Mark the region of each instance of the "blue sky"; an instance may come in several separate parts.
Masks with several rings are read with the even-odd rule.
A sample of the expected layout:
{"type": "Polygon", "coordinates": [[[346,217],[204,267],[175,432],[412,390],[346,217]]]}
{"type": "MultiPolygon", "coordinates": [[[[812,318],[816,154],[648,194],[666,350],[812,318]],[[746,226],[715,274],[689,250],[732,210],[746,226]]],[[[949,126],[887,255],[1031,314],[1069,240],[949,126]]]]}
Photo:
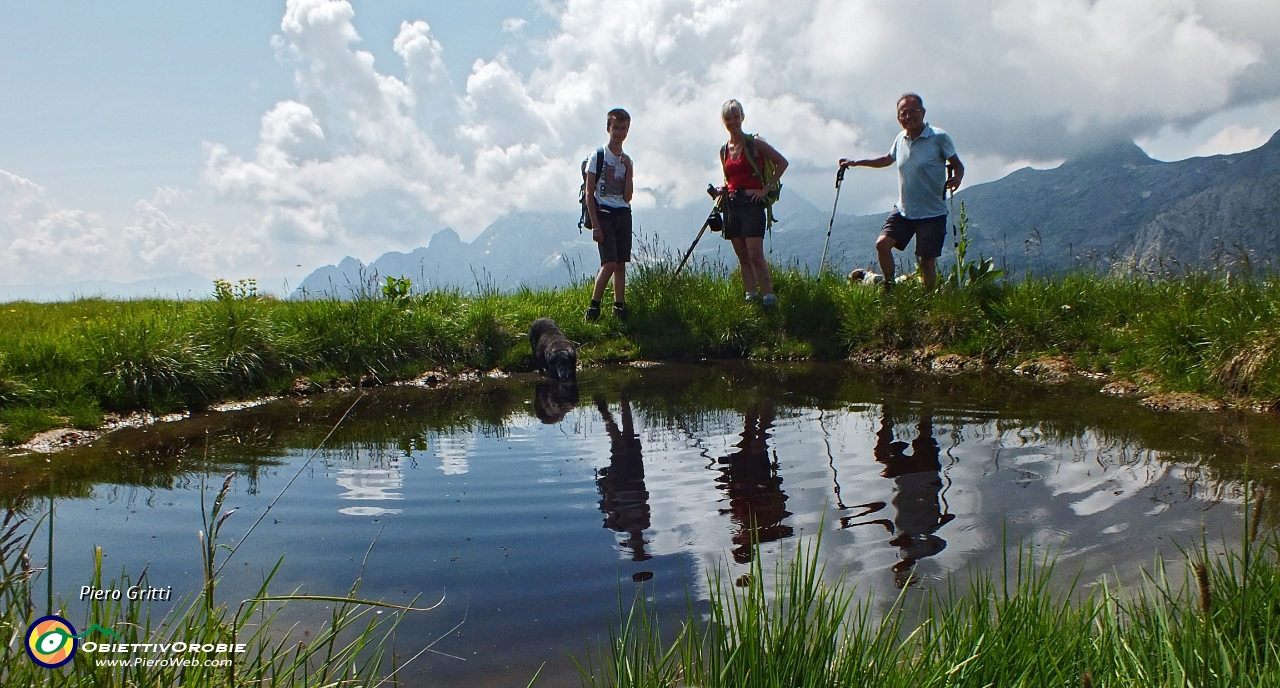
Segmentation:
{"type": "MultiPolygon", "coordinates": [[[[793,161],[787,187],[825,207],[837,157],[881,153],[896,131],[891,102],[906,89],[923,93],[931,122],[951,132],[976,184],[1025,165],[1049,166],[1098,141],[1131,137],[1160,160],[1232,152],[1258,146],[1280,126],[1280,4],[1270,0],[991,0],[960,3],[927,0],[913,4],[914,44],[901,45],[902,4],[885,0],[632,0],[510,0],[484,3],[312,0],[178,4],[146,0],[128,3],[4,3],[0,12],[0,285],[90,279],[137,280],[187,272],[213,277],[299,278],[320,264],[420,246],[445,225],[470,239],[505,211],[573,209],[577,160],[603,139],[602,112],[619,104],[636,115],[628,148],[636,161],[641,204],[691,204],[716,174],[719,103],[731,96],[744,100],[748,129],[759,131],[793,161]]],[[[849,212],[886,211],[893,195],[893,175],[868,173],[847,184],[840,205],[849,212]]]]}
{"type": "MultiPolygon", "coordinates": [[[[278,61],[270,39],[279,33],[283,3],[254,0],[220,0],[208,3],[180,3],[146,0],[124,3],[92,3],[49,0],[36,3],[6,3],[0,10],[0,92],[6,93],[0,112],[0,168],[42,183],[60,201],[122,218],[130,216],[135,202],[160,186],[198,187],[204,164],[202,141],[220,141],[237,150],[248,150],[255,146],[261,115],[279,101],[296,97],[292,69],[278,61]]],[[[374,53],[380,68],[403,77],[404,65],[396,60],[390,44],[403,20],[429,18],[433,30],[449,47],[448,65],[455,81],[464,83],[475,59],[490,58],[513,43],[511,34],[502,30],[504,19],[524,16],[537,26],[549,27],[551,17],[526,0],[487,0],[481,3],[385,0],[377,2],[354,2],[356,27],[364,39],[360,47],[374,53]]]]}

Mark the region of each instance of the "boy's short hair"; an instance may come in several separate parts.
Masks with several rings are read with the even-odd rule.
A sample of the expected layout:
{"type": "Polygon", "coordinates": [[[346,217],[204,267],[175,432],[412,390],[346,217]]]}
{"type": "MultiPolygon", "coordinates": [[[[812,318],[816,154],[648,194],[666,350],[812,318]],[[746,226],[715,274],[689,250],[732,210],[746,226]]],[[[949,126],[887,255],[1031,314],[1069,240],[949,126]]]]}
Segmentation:
{"type": "Polygon", "coordinates": [[[735,99],[731,99],[723,103],[721,113],[723,120],[732,114],[736,114],[741,117],[745,117],[742,104],[735,99]]]}
{"type": "Polygon", "coordinates": [[[610,124],[615,121],[630,121],[632,116],[624,109],[620,108],[616,108],[609,111],[607,115],[607,123],[610,124]]]}

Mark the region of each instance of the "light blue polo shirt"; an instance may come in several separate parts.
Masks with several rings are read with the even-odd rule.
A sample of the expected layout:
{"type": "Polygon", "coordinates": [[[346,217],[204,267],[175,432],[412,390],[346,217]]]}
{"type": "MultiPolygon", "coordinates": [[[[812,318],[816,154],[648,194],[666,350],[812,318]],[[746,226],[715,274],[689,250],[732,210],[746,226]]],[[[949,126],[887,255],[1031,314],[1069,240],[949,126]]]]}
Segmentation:
{"type": "Polygon", "coordinates": [[[900,214],[909,219],[920,219],[947,215],[947,208],[944,198],[947,159],[956,154],[954,144],[948,134],[941,130],[933,128],[926,123],[922,132],[915,140],[910,140],[905,131],[899,133],[888,154],[896,163],[899,176],[899,196],[896,207],[900,214]]]}

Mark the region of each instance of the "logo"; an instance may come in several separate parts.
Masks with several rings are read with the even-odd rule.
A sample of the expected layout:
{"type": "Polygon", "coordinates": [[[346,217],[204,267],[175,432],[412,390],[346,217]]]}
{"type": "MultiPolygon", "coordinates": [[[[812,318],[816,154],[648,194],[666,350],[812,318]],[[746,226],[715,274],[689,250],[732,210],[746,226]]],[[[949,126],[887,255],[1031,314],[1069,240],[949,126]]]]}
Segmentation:
{"type": "Polygon", "coordinates": [[[61,666],[71,660],[77,650],[78,642],[74,629],[68,621],[59,616],[52,615],[38,618],[28,629],[26,635],[26,649],[33,662],[40,666],[52,669],[61,666]]]}

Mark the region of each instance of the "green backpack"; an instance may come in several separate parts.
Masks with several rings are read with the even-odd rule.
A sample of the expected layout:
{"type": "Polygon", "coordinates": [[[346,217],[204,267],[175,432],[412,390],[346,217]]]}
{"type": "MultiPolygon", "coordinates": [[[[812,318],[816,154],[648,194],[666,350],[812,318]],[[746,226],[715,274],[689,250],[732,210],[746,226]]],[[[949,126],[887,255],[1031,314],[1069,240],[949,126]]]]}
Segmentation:
{"type": "MultiPolygon", "coordinates": [[[[779,199],[782,186],[781,182],[768,186],[768,180],[772,178],[776,168],[776,164],[766,156],[763,160],[763,170],[756,160],[756,152],[754,146],[755,134],[747,134],[744,153],[752,168],[754,174],[764,187],[768,188],[768,193],[765,199],[767,226],[771,227],[775,222],[772,210],[773,204],[779,199]]],[[[721,147],[720,155],[722,170],[727,162],[728,154],[728,142],[721,147]]]]}

